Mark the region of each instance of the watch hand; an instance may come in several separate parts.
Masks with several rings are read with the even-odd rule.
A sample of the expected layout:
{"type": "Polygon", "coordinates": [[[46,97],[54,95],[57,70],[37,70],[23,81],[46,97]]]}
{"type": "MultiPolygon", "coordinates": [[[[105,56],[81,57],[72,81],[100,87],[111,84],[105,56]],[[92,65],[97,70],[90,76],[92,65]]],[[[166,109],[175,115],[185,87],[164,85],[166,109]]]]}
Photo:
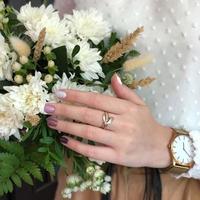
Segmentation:
{"type": "Polygon", "coordinates": [[[184,143],[183,144],[183,149],[188,156],[190,157],[189,153],[186,151],[184,143]]]}

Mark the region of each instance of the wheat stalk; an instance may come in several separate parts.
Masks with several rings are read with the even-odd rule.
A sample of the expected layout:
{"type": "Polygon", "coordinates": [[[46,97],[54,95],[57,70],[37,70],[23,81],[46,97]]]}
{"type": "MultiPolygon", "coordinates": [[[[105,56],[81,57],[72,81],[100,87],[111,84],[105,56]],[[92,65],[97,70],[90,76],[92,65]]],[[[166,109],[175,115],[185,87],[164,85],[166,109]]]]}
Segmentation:
{"type": "Polygon", "coordinates": [[[37,43],[36,44],[34,53],[33,60],[36,62],[40,59],[43,47],[46,34],[46,28],[43,28],[40,33],[38,39],[37,43]]]}
{"type": "Polygon", "coordinates": [[[156,78],[148,77],[147,78],[139,80],[140,81],[135,80],[130,84],[128,86],[129,88],[134,89],[138,88],[139,87],[144,87],[150,85],[155,79],[156,78]]]}
{"type": "Polygon", "coordinates": [[[125,71],[127,72],[133,70],[137,68],[143,67],[144,65],[149,64],[152,62],[153,58],[151,55],[145,55],[135,58],[127,60],[123,65],[124,72],[125,71]]]}
{"type": "Polygon", "coordinates": [[[134,43],[140,34],[140,33],[144,31],[144,29],[145,28],[142,27],[138,28],[132,33],[127,36],[119,42],[118,42],[110,48],[110,49],[105,55],[103,59],[103,63],[106,63],[113,62],[119,58],[125,53],[131,49],[134,43]]]}

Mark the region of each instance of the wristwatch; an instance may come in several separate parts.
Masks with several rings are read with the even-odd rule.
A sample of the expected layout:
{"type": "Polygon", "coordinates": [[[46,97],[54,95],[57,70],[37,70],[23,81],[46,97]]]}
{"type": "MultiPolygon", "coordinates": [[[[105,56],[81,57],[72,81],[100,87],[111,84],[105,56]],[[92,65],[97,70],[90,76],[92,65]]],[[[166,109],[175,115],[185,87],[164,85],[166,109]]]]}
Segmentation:
{"type": "Polygon", "coordinates": [[[193,142],[189,135],[189,133],[181,129],[172,129],[173,131],[173,135],[168,146],[171,158],[171,162],[172,161],[170,166],[164,169],[164,171],[167,171],[174,174],[180,174],[185,173],[194,166],[194,149],[193,142]]]}

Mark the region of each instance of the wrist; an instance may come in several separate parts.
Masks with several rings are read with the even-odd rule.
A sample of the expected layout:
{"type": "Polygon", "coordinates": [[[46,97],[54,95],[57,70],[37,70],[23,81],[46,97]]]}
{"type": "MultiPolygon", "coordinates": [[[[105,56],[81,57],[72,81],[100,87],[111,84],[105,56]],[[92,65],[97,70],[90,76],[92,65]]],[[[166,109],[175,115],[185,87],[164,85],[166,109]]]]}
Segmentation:
{"type": "Polygon", "coordinates": [[[152,162],[153,167],[160,168],[164,168],[168,167],[171,163],[172,162],[171,159],[169,148],[170,147],[168,147],[173,134],[173,130],[171,128],[164,126],[159,126],[158,130],[157,131],[157,140],[155,141],[157,144],[156,146],[155,144],[155,149],[153,159],[153,164],[152,162]]]}

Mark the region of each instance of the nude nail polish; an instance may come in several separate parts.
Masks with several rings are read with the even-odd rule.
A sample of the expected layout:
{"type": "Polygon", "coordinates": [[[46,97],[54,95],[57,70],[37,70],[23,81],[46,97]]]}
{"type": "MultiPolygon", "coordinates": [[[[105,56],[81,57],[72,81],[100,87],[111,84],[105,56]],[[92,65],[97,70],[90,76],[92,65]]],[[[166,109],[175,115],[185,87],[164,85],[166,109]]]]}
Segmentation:
{"type": "Polygon", "coordinates": [[[55,94],[58,98],[63,99],[67,97],[67,95],[65,91],[59,90],[55,92],[55,94]]]}

